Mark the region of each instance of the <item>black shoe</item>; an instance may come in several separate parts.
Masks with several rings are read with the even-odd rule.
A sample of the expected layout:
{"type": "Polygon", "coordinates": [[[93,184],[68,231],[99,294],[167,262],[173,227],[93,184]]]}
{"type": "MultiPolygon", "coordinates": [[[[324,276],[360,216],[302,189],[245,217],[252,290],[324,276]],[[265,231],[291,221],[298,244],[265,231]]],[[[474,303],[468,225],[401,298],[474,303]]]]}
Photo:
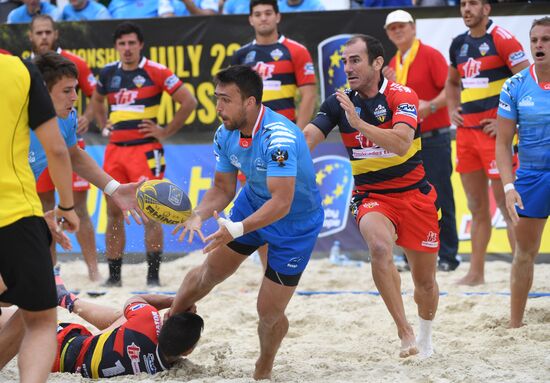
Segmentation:
{"type": "Polygon", "coordinates": [[[456,270],[456,269],[459,265],[458,263],[456,264],[452,264],[446,261],[440,261],[438,265],[438,269],[439,271],[448,272],[456,270]]]}
{"type": "Polygon", "coordinates": [[[100,286],[105,287],[121,287],[122,285],[121,279],[114,279],[110,277],[100,286]]]}

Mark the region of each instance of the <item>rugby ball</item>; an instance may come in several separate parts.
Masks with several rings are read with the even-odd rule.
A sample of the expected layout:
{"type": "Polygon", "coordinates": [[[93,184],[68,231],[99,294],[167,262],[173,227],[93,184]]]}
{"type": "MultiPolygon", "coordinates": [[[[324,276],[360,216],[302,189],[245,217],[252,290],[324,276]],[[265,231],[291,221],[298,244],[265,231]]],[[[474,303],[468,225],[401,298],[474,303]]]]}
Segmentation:
{"type": "Polygon", "coordinates": [[[152,220],[164,224],[174,225],[185,222],[191,214],[192,208],[189,198],[181,188],[167,180],[150,180],[145,182],[137,189],[136,196],[139,208],[143,211],[146,216],[152,220]]]}

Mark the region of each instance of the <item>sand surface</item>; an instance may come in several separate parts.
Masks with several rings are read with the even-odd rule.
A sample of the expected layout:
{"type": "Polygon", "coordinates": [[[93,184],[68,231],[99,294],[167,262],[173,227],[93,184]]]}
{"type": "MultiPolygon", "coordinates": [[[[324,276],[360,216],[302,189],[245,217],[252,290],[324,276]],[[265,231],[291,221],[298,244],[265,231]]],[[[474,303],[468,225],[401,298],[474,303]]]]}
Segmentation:
{"type": "MultiPolygon", "coordinates": [[[[533,298],[528,301],[525,319],[527,326],[512,330],[506,329],[509,313],[509,296],[497,293],[509,292],[509,275],[511,264],[503,262],[488,262],[486,268],[486,285],[479,287],[455,286],[454,282],[465,273],[468,265],[464,264],[454,273],[438,273],[438,281],[442,294],[434,328],[435,356],[424,361],[416,357],[405,359],[398,358],[399,344],[395,326],[380,297],[364,293],[376,291],[368,263],[359,268],[333,266],[327,259],[311,260],[297,291],[357,291],[361,294],[321,294],[308,296],[294,295],[287,311],[291,326],[277,357],[273,375],[274,382],[550,382],[550,297],[533,298]]],[[[171,370],[151,376],[145,374],[109,379],[118,382],[250,382],[259,347],[256,331],[257,319],[255,302],[262,275],[261,266],[247,260],[237,272],[198,304],[198,310],[205,320],[203,338],[194,353],[171,370]]],[[[110,290],[107,294],[93,300],[99,303],[122,306],[134,291],[144,290],[146,264],[123,266],[123,287],[110,290]]],[[[197,252],[161,266],[161,291],[175,291],[189,269],[202,261],[203,255],[197,252]]],[[[62,262],[62,275],[69,288],[85,291],[99,289],[98,285],[88,281],[83,261],[62,262]]],[[[418,324],[410,274],[401,273],[405,305],[409,320],[416,329],[418,324]]],[[[550,292],[550,264],[536,265],[532,292],[550,292]]],[[[0,374],[0,382],[15,382],[18,378],[16,362],[12,361],[0,374]]],[[[50,376],[50,382],[80,382],[84,380],[78,375],[57,373],[50,376]]],[[[79,318],[59,308],[59,320],[79,322],[79,318]]],[[[103,275],[107,275],[107,265],[100,264],[103,275]]]]}

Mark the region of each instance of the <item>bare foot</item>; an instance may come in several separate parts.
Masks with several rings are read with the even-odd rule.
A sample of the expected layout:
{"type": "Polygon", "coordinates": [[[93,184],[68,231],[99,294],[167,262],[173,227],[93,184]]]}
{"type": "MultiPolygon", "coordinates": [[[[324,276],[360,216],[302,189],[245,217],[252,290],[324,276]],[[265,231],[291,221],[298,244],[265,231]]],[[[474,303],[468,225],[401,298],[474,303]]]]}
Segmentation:
{"type": "Polygon", "coordinates": [[[253,378],[256,380],[269,380],[271,379],[272,367],[272,363],[269,364],[269,366],[262,363],[258,360],[256,363],[255,372],[254,370],[253,378]]]}
{"type": "Polygon", "coordinates": [[[509,325],[509,327],[510,329],[515,328],[519,328],[525,326],[525,323],[521,322],[523,321],[517,322],[519,323],[513,322],[511,321],[509,325]]]}
{"type": "Polygon", "coordinates": [[[483,275],[479,276],[477,275],[467,274],[462,278],[457,281],[456,280],[456,284],[461,285],[475,286],[485,284],[483,275]]]}
{"type": "Polygon", "coordinates": [[[93,282],[97,282],[102,280],[102,277],[98,270],[93,271],[89,270],[89,280],[93,282]]]}
{"type": "Polygon", "coordinates": [[[405,358],[419,353],[418,347],[417,349],[414,333],[411,328],[407,334],[400,335],[401,341],[401,345],[399,355],[401,358],[405,358]]]}

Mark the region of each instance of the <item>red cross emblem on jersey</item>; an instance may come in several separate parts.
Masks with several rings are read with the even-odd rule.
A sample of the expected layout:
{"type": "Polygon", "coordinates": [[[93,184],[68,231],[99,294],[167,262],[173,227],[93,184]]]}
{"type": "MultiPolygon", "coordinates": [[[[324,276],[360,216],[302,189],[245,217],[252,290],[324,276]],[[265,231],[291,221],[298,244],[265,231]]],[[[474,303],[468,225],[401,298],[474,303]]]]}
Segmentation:
{"type": "Polygon", "coordinates": [[[467,62],[464,66],[463,68],[464,72],[464,77],[467,78],[471,78],[476,77],[480,74],[481,62],[482,61],[477,61],[473,58],[469,58],[467,62]]]}
{"type": "Polygon", "coordinates": [[[125,88],[122,88],[115,94],[114,99],[115,97],[116,104],[133,104],[137,98],[138,96],[138,91],[133,90],[129,90],[125,88]]]}
{"type": "Polygon", "coordinates": [[[376,145],[374,142],[365,137],[362,133],[358,133],[355,137],[359,143],[360,147],[363,149],[373,147],[377,146],[376,145]]]}
{"type": "Polygon", "coordinates": [[[253,68],[253,70],[257,72],[263,80],[265,80],[271,78],[275,69],[275,65],[271,64],[267,64],[261,61],[256,63],[256,64],[253,68]]]}

